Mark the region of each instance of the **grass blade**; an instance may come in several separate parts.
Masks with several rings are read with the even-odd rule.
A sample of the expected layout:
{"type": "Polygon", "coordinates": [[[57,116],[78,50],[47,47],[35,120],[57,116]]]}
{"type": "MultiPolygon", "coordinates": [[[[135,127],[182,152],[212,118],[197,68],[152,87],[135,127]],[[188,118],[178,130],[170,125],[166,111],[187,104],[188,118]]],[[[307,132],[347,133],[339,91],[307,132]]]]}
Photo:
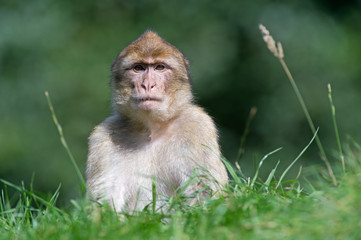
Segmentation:
{"type": "Polygon", "coordinates": [[[276,190],[278,188],[283,179],[286,174],[290,169],[297,161],[303,154],[308,148],[314,140],[316,137],[318,132],[318,128],[310,141],[307,145],[293,161],[286,169],[282,174],[276,186],[276,190]]]}
{"type": "Polygon", "coordinates": [[[60,192],[61,186],[61,184],[59,184],[59,185],[55,192],[52,196],[50,200],[50,203],[56,204],[54,203],[56,202],[60,192]]]}
{"type": "Polygon", "coordinates": [[[274,176],[276,170],[280,162],[281,161],[278,161],[275,167],[276,168],[273,168],[268,177],[265,183],[265,188],[268,193],[268,188],[272,179],[274,176]]]}
{"type": "Polygon", "coordinates": [[[56,125],[58,132],[59,133],[61,142],[63,146],[66,150],[69,157],[73,165],[81,184],[81,187],[84,194],[85,190],[85,181],[83,176],[68,146],[64,136],[62,128],[58,121],[52,104],[50,98],[49,94],[46,90],[45,94],[52,116],[55,125],[56,125]]]}
{"type": "Polygon", "coordinates": [[[34,193],[27,190],[14,184],[3,179],[0,179],[0,183],[1,182],[6,185],[13,188],[18,191],[22,193],[25,193],[32,198],[38,201],[49,208],[58,212],[60,213],[64,212],[62,210],[56,207],[51,203],[40,197],[34,194],[34,193]]]}
{"type": "Polygon", "coordinates": [[[263,157],[259,163],[257,168],[256,171],[256,172],[251,182],[251,187],[252,189],[254,185],[259,173],[259,170],[265,160],[266,159],[271,155],[281,150],[283,148],[281,147],[267,154],[263,157]]]}
{"type": "Polygon", "coordinates": [[[240,185],[244,184],[243,183],[239,177],[237,175],[233,168],[225,159],[221,157],[221,159],[225,166],[228,171],[232,177],[236,184],[240,185]]]}
{"type": "Polygon", "coordinates": [[[214,150],[206,145],[203,144],[201,145],[207,148],[213,152],[213,153],[217,155],[217,157],[219,157],[224,164],[226,168],[236,183],[237,184],[242,185],[243,183],[241,179],[240,179],[236,173],[233,168],[224,157],[220,156],[216,153],[214,151],[214,150]]]}
{"type": "Polygon", "coordinates": [[[345,173],[345,164],[344,155],[342,150],[341,143],[338,130],[338,126],[336,120],[336,112],[335,107],[333,103],[331,86],[332,85],[328,84],[328,96],[331,108],[332,117],[333,121],[334,129],[337,142],[340,156],[341,163],[342,165],[343,173],[345,173]]]}
{"type": "Polygon", "coordinates": [[[257,112],[257,108],[256,107],[252,107],[250,111],[249,116],[247,120],[246,125],[244,132],[241,137],[239,150],[238,155],[238,161],[241,159],[244,154],[245,151],[246,139],[250,131],[250,127],[251,123],[257,112]]]}
{"type": "Polygon", "coordinates": [[[152,210],[154,214],[156,211],[156,182],[155,177],[153,177],[152,182],[152,203],[153,201],[152,206],[152,210]]]}

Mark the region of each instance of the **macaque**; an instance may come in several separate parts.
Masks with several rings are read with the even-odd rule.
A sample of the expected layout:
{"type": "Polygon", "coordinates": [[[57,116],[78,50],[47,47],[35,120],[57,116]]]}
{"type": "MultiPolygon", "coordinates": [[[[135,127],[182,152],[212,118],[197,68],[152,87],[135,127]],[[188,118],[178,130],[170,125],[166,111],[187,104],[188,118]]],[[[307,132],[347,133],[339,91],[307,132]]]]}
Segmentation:
{"type": "Polygon", "coordinates": [[[227,172],[220,158],[220,153],[215,125],[205,111],[194,103],[190,82],[188,61],[178,49],[164,40],[152,31],[147,31],[119,53],[111,67],[111,82],[113,114],[94,129],[89,139],[89,148],[86,172],[88,194],[92,199],[101,203],[107,203],[119,212],[129,212],[140,211],[155,202],[158,211],[167,205],[164,199],[169,199],[182,189],[190,204],[197,203],[196,195],[206,197],[221,192],[228,181],[227,172]]]}

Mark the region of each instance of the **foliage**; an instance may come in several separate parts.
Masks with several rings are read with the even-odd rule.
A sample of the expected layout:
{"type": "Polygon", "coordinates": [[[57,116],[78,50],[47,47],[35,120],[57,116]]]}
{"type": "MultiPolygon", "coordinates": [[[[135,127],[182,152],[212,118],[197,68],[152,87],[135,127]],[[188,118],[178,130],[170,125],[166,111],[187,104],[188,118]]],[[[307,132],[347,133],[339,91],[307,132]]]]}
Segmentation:
{"type": "Polygon", "coordinates": [[[346,156],[348,169],[345,174],[338,176],[339,187],[331,186],[331,182],[317,180],[318,188],[312,187],[310,191],[304,190],[298,180],[282,182],[278,188],[279,182],[273,178],[269,185],[258,181],[253,187],[249,180],[243,177],[240,171],[236,169],[228,169],[238,174],[219,198],[208,199],[204,203],[194,206],[189,206],[180,201],[176,201],[169,213],[155,213],[150,209],[146,209],[134,215],[124,214],[117,215],[109,206],[94,206],[85,200],[71,201],[71,206],[66,209],[58,209],[55,204],[58,195],[58,191],[51,196],[39,196],[31,190],[16,186],[3,180],[6,186],[16,188],[19,192],[17,199],[9,198],[6,189],[1,192],[0,215],[0,239],[7,239],[171,239],[274,239],[278,238],[307,239],[359,239],[361,235],[360,207],[361,195],[359,188],[361,181],[361,153],[356,146],[348,146],[353,152],[347,152],[346,156]]]}

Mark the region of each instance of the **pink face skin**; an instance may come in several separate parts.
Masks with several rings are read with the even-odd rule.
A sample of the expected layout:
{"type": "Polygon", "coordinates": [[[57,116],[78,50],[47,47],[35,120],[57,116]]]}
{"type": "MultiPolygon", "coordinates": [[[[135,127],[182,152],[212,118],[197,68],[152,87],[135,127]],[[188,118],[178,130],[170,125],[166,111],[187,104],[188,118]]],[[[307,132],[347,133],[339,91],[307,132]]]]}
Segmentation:
{"type": "Polygon", "coordinates": [[[136,62],[130,65],[130,67],[126,69],[126,74],[129,80],[130,79],[133,86],[133,90],[131,96],[132,106],[145,110],[150,111],[148,110],[158,109],[162,107],[166,99],[165,88],[167,82],[171,80],[172,71],[171,67],[167,64],[160,61],[150,60],[148,61],[136,62]]]}

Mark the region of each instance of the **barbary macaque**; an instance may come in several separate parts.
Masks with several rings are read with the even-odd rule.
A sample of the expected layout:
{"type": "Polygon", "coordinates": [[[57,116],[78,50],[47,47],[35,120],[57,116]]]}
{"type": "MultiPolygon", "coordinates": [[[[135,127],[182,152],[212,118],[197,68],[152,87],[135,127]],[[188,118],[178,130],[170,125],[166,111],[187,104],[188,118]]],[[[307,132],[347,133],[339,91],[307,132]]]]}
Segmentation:
{"type": "MultiPolygon", "coordinates": [[[[132,212],[141,210],[156,201],[157,211],[166,206],[164,199],[168,199],[183,188],[183,194],[194,200],[196,191],[204,197],[221,191],[228,181],[227,172],[220,158],[220,153],[215,125],[205,111],[193,102],[189,73],[189,62],[178,49],[164,40],[152,31],[147,31],[119,53],[111,68],[111,82],[113,114],[94,129],[89,139],[89,148],[86,172],[88,194],[94,200],[103,203],[107,202],[118,211],[132,212]],[[152,198],[156,192],[156,199],[152,198]]],[[[190,204],[195,203],[190,199],[190,204]]]]}

